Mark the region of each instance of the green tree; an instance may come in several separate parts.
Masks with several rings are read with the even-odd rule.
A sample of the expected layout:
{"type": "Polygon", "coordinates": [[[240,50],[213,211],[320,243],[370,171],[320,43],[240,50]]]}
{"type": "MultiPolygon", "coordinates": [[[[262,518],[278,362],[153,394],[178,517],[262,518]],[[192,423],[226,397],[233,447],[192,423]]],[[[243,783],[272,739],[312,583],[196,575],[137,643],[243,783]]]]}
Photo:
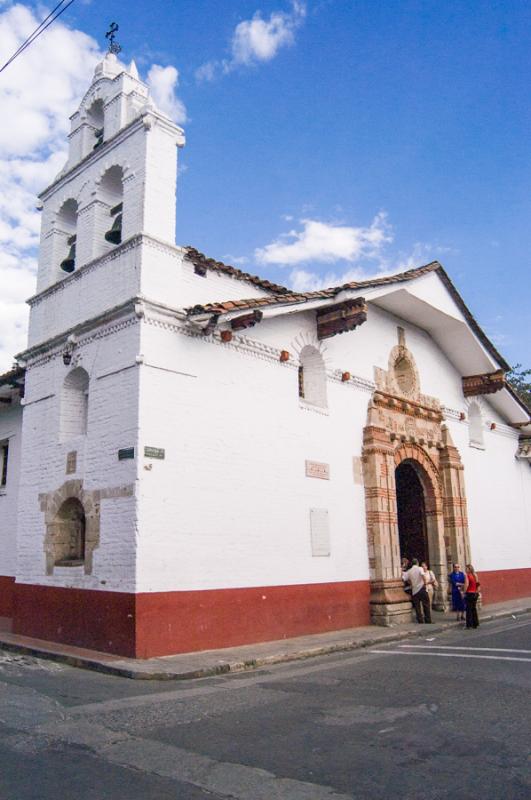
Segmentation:
{"type": "Polygon", "coordinates": [[[507,374],[506,378],[516,393],[529,409],[531,409],[531,369],[523,369],[522,364],[516,364],[507,374]]]}

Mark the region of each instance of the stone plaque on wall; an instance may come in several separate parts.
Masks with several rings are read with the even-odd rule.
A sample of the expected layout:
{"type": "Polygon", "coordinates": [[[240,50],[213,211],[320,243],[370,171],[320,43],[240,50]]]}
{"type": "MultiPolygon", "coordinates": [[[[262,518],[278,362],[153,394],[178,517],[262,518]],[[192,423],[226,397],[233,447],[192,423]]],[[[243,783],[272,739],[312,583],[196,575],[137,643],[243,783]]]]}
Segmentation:
{"type": "Polygon", "coordinates": [[[329,464],[320,462],[305,460],[305,473],[307,477],[323,479],[326,480],[330,480],[330,471],[329,464]]]}
{"type": "Polygon", "coordinates": [[[330,556],[330,539],[328,509],[319,508],[310,508],[310,515],[311,544],[313,557],[325,557],[330,556]]]}
{"type": "Polygon", "coordinates": [[[77,451],[71,451],[67,453],[66,464],[66,474],[72,474],[76,472],[77,466],[77,451]]]}
{"type": "Polygon", "coordinates": [[[158,448],[146,446],[144,449],[144,456],[150,458],[161,459],[165,459],[165,450],[162,448],[158,448]]]}

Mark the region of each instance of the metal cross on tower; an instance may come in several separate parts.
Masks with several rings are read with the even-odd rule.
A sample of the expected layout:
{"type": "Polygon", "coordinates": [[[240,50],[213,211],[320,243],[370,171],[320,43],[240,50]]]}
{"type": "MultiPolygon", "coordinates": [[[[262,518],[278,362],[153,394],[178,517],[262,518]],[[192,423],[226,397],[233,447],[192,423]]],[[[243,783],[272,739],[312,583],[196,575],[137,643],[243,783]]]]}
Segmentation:
{"type": "Polygon", "coordinates": [[[121,52],[121,47],[118,42],[115,41],[115,35],[119,28],[118,24],[115,22],[111,22],[109,29],[104,36],[109,40],[109,52],[116,55],[121,52]]]}

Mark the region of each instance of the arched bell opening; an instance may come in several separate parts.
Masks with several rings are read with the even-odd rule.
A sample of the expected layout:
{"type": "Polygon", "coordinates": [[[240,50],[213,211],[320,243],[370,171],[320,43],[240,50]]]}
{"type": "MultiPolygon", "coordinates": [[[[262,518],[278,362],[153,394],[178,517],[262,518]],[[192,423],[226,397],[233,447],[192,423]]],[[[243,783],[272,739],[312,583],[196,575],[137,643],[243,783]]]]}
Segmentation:
{"type": "Polygon", "coordinates": [[[102,221],[102,225],[104,232],[103,241],[101,244],[103,254],[122,242],[123,196],[123,170],[121,166],[116,165],[107,170],[101,180],[99,186],[98,197],[102,202],[104,210],[104,217],[102,221]]]}
{"type": "Polygon", "coordinates": [[[56,222],[57,244],[57,259],[61,272],[68,274],[73,272],[76,267],[76,251],[77,233],[78,205],[77,201],[73,199],[68,199],[61,207],[57,215],[56,222]]]}
{"type": "Polygon", "coordinates": [[[89,107],[87,114],[87,121],[90,127],[93,138],[91,142],[92,149],[95,149],[103,143],[104,137],[104,107],[102,99],[98,99],[89,107]]]}

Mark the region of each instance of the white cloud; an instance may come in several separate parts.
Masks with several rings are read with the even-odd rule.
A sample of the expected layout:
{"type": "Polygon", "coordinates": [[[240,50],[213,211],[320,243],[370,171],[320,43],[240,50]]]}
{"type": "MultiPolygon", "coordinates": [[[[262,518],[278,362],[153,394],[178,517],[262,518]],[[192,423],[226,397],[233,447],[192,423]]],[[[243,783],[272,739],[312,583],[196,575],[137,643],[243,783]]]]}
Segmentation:
{"type": "Polygon", "coordinates": [[[299,221],[299,228],[288,231],[269,244],[255,250],[254,255],[257,262],[263,265],[273,264],[292,268],[288,283],[294,290],[304,292],[397,273],[428,263],[443,254],[456,252],[455,248],[417,241],[407,253],[389,250],[393,240],[393,233],[385,212],[379,212],[369,226],[354,226],[305,218],[299,221]],[[343,264],[345,269],[312,269],[313,264],[343,264]]]}
{"type": "Polygon", "coordinates": [[[179,72],[174,66],[169,66],[163,67],[155,63],[150,69],[147,76],[147,81],[151,94],[156,106],[164,113],[176,122],[181,124],[186,121],[186,110],[182,101],[176,96],[175,91],[178,85],[179,72]]]}
{"type": "Polygon", "coordinates": [[[275,241],[255,251],[255,257],[261,264],[276,264],[290,266],[312,262],[329,263],[339,261],[356,262],[363,258],[374,259],[379,257],[384,247],[392,238],[385,214],[379,213],[368,227],[357,227],[324,222],[313,219],[304,219],[300,221],[302,228],[298,230],[292,230],[282,235],[275,241]]]}
{"type": "Polygon", "coordinates": [[[295,39],[295,32],[302,23],[306,15],[306,5],[298,0],[293,0],[290,12],[278,11],[273,11],[267,20],[263,18],[260,11],[255,12],[251,19],[240,22],[234,30],[231,41],[231,58],[218,61],[209,61],[199,67],[196,71],[195,76],[198,81],[211,81],[221,73],[226,74],[238,67],[251,65],[272,60],[282,48],[292,45],[295,39]]]}
{"type": "MultiPolygon", "coordinates": [[[[95,65],[103,57],[96,42],[81,31],[69,28],[58,20],[16,59],[5,71],[0,82],[0,106],[2,110],[0,135],[0,373],[10,368],[13,356],[26,347],[27,311],[25,301],[34,291],[40,223],[40,216],[35,209],[36,194],[49,184],[65,163],[69,118],[90,83],[95,65]]],[[[0,63],[4,63],[36,27],[46,12],[40,12],[39,20],[30,8],[19,3],[7,7],[0,1],[0,63]]],[[[178,74],[176,68],[153,65],[148,74],[155,102],[166,113],[181,120],[185,109],[175,96],[178,74]]]]}
{"type": "Polygon", "coordinates": [[[247,65],[257,61],[268,61],[275,57],[280,48],[293,44],[295,29],[301,24],[306,12],[305,7],[302,3],[294,2],[291,13],[279,12],[273,12],[267,20],[262,19],[260,12],[256,12],[252,19],[243,21],[236,26],[232,41],[232,61],[234,65],[242,64],[247,65]]]}

